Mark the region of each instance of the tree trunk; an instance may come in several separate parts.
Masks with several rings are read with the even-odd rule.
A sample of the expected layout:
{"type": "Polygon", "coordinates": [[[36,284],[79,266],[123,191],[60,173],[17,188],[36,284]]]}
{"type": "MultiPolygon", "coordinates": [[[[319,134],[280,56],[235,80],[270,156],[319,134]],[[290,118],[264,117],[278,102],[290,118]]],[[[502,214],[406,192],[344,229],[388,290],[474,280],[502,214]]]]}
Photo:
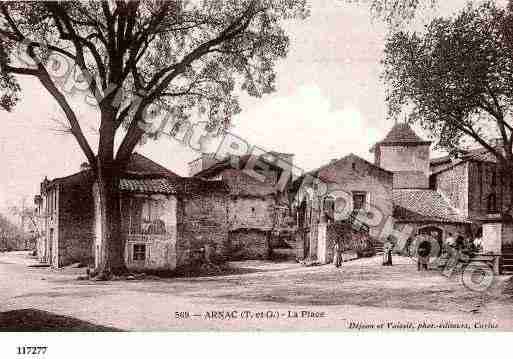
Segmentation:
{"type": "Polygon", "coordinates": [[[97,179],[99,194],[101,221],[102,239],[102,243],[99,255],[99,266],[96,270],[100,279],[109,279],[112,274],[117,275],[123,274],[127,272],[125,264],[124,255],[125,242],[121,233],[121,219],[119,186],[119,172],[112,166],[108,166],[99,163],[98,168],[97,179]]]}

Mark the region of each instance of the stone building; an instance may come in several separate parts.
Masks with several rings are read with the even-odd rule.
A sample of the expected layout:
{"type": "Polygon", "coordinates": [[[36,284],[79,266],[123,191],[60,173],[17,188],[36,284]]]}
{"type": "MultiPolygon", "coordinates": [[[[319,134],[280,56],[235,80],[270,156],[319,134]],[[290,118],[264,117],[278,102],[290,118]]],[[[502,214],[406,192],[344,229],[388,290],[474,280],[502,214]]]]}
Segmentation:
{"type": "Polygon", "coordinates": [[[393,173],[378,167],[371,163],[353,154],[349,154],[306,174],[295,181],[295,204],[299,228],[296,245],[298,259],[316,258],[322,262],[330,261],[332,256],[331,249],[333,242],[323,243],[330,237],[328,225],[335,222],[340,223],[351,218],[351,222],[360,217],[367,218],[367,214],[379,208],[381,212],[379,223],[374,226],[365,225],[371,238],[380,239],[382,230],[387,218],[391,217],[393,212],[393,206],[390,200],[393,181],[393,173]]]}
{"type": "MultiPolygon", "coordinates": [[[[125,262],[128,270],[147,270],[168,271],[193,265],[195,260],[199,260],[207,253],[221,261],[229,257],[227,214],[226,207],[228,189],[221,181],[204,181],[196,179],[147,176],[132,177],[121,179],[120,188],[121,194],[122,234],[125,245],[125,262]]],[[[95,190],[95,221],[96,225],[95,242],[95,256],[97,266],[102,244],[99,204],[96,186],[95,190]]]]}
{"type": "Polygon", "coordinates": [[[213,160],[213,155],[206,154],[190,163],[190,174],[197,178],[222,181],[229,189],[228,210],[229,237],[231,259],[246,259],[269,258],[272,248],[294,246],[293,235],[294,227],[289,214],[288,179],[282,188],[280,184],[284,169],[275,165],[269,158],[285,159],[292,167],[293,155],[270,152],[271,156],[261,156],[257,157],[250,155],[237,157],[233,156],[220,161],[213,160]]]}
{"type": "MultiPolygon", "coordinates": [[[[431,160],[431,186],[448,199],[452,206],[458,209],[465,218],[472,223],[472,235],[483,237],[483,251],[504,257],[503,270],[513,271],[513,222],[510,215],[510,209],[512,205],[511,189],[509,183],[511,174],[503,171],[495,156],[484,149],[474,149],[462,153],[457,157],[446,156],[431,160]]],[[[502,151],[503,147],[498,145],[495,150],[502,151]]]]}
{"type": "MultiPolygon", "coordinates": [[[[235,169],[226,162],[219,162],[201,172],[198,176],[186,178],[181,177],[139,154],[134,154],[130,163],[120,179],[120,195],[122,219],[121,231],[125,245],[125,263],[130,270],[172,270],[192,264],[200,257],[208,253],[219,260],[230,260],[246,258],[267,258],[273,243],[280,245],[279,239],[291,234],[294,228],[288,225],[289,209],[286,195],[276,189],[279,174],[276,168],[258,172],[261,177],[254,177],[239,169],[235,169]]],[[[41,192],[36,198],[36,204],[44,235],[37,241],[39,261],[58,267],[78,262],[98,266],[102,251],[101,218],[98,191],[92,171],[84,168],[78,174],[50,181],[45,179],[41,185],[41,192]]],[[[242,166],[246,166],[250,157],[239,158],[242,166]]]]}
{"type": "Polygon", "coordinates": [[[431,173],[430,150],[431,142],[420,138],[407,123],[396,123],[382,141],[378,142],[370,151],[374,153],[376,165],[393,172],[393,190],[390,199],[394,207],[394,229],[400,233],[410,237],[420,234],[429,234],[438,239],[440,245],[450,233],[454,236],[458,235],[467,236],[471,235],[470,228],[470,222],[460,208],[450,201],[446,194],[431,185],[430,178],[431,173]]]}
{"type": "Polygon", "coordinates": [[[429,234],[434,236],[441,242],[451,233],[455,235],[469,235],[471,222],[457,206],[442,192],[431,186],[430,149],[430,142],[419,137],[408,124],[400,123],[394,125],[385,138],[374,145],[371,150],[374,154],[374,165],[352,154],[331,162],[297,180],[294,187],[298,222],[298,258],[309,258],[323,262],[330,261],[329,243],[325,244],[328,237],[331,218],[335,223],[345,221],[359,228],[368,228],[368,234],[375,247],[379,248],[385,239],[392,237],[397,239],[406,240],[418,234],[429,234]]]}
{"type": "Polygon", "coordinates": [[[39,260],[54,267],[58,267],[77,262],[89,263],[93,261],[92,240],[94,233],[94,216],[93,199],[91,190],[95,179],[90,170],[84,170],[70,176],[49,180],[45,178],[40,186],[40,193],[35,199],[36,211],[41,235],[37,240],[36,248],[39,260]]]}

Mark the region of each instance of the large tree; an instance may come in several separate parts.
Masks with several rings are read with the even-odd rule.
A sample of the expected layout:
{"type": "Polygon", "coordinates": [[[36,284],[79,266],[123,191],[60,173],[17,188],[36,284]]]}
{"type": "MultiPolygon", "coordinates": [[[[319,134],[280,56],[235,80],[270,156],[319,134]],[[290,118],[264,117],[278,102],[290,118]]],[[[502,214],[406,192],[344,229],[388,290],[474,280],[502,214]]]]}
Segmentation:
{"type": "Polygon", "coordinates": [[[307,17],[308,10],[304,0],[192,0],[160,1],[88,1],[6,2],[0,3],[0,74],[1,106],[10,111],[18,101],[22,89],[17,82],[18,76],[28,76],[41,83],[46,91],[58,104],[68,123],[70,132],[78,143],[97,179],[102,218],[103,247],[99,270],[101,274],[125,272],[123,256],[124,246],[120,235],[119,178],[137,144],[146,137],[147,110],[156,106],[163,108],[174,117],[183,120],[196,115],[207,119],[212,126],[227,123],[233,114],[240,111],[235,89],[240,88],[255,97],[273,91],[275,79],[274,65],[278,59],[287,55],[289,40],[282,27],[282,20],[307,17]],[[79,69],[79,79],[96,102],[100,120],[98,127],[99,133],[98,150],[95,154],[83,131],[82,119],[78,118],[70,97],[55,77],[55,62],[63,59],[73,64],[79,69]],[[117,133],[123,135],[119,147],[113,144],[117,133]]]}
{"type": "Polygon", "coordinates": [[[390,117],[398,117],[406,111],[410,121],[418,123],[436,137],[440,147],[454,153],[475,145],[481,146],[495,156],[510,184],[510,188],[513,194],[513,121],[512,117],[513,103],[513,48],[510,44],[511,12],[490,2],[477,6],[469,5],[458,14],[449,18],[437,18],[427,25],[423,33],[399,32],[390,37],[386,45],[384,63],[384,79],[388,86],[387,98],[390,117]]]}

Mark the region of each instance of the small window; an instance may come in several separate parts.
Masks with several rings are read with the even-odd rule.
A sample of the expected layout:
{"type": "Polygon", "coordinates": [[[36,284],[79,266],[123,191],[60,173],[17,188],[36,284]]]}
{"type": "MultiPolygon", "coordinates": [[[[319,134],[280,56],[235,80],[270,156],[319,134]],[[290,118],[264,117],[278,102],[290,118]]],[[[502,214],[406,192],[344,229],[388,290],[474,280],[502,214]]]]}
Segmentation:
{"type": "Polygon", "coordinates": [[[356,163],[353,162],[352,165],[352,170],[356,170],[356,163]]]}
{"type": "Polygon", "coordinates": [[[364,209],[366,204],[366,193],[364,192],[357,192],[353,193],[353,209],[355,210],[364,209]]]}
{"type": "Polygon", "coordinates": [[[487,207],[488,213],[496,213],[497,211],[496,195],[495,194],[491,194],[488,196],[487,203],[487,207]]]}
{"type": "Polygon", "coordinates": [[[497,184],[497,180],[496,173],[493,169],[490,172],[491,181],[491,185],[494,186],[498,185],[497,184]]]}
{"type": "Polygon", "coordinates": [[[142,244],[134,244],[133,247],[133,260],[136,261],[144,261],[146,258],[146,245],[142,244]]]}
{"type": "Polygon", "coordinates": [[[334,218],[335,210],[335,200],[333,197],[329,196],[327,196],[326,198],[325,196],[323,207],[325,213],[328,217],[328,218],[332,219],[334,218]]]}

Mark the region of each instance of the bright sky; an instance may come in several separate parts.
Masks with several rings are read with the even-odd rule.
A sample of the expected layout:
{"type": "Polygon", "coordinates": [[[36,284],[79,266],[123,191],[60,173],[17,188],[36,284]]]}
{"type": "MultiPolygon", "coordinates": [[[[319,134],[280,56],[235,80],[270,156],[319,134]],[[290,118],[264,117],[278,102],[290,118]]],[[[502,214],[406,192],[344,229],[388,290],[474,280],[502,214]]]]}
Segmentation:
{"type": "MultiPolygon", "coordinates": [[[[366,7],[349,4],[341,0],[311,0],[312,14],[306,21],[285,24],[291,38],[290,54],[278,67],[277,92],[259,99],[242,96],[243,111],[234,121],[234,132],[252,144],[271,150],[295,153],[295,164],[307,170],[321,165],[333,158],[339,158],[351,152],[370,160],[369,149],[373,143],[381,139],[392,125],[385,117],[384,87],[380,79],[380,63],[386,30],[383,24],[372,21],[366,7]]],[[[52,130],[56,125],[51,118],[61,118],[58,107],[44,90],[32,80],[23,80],[24,98],[13,114],[1,113],[3,127],[0,132],[0,213],[8,206],[20,204],[23,197],[31,204],[33,196],[39,191],[39,184],[44,176],[50,178],[61,177],[76,172],[85,159],[72,136],[59,134],[52,130]]],[[[187,163],[197,157],[196,153],[164,137],[161,141],[146,144],[137,150],[181,175],[187,175],[187,163]]],[[[437,14],[449,14],[466,4],[464,0],[442,1],[437,14]]],[[[87,104],[78,109],[79,116],[94,118],[95,114],[87,104]]],[[[93,134],[90,139],[95,142],[93,134]]]]}

